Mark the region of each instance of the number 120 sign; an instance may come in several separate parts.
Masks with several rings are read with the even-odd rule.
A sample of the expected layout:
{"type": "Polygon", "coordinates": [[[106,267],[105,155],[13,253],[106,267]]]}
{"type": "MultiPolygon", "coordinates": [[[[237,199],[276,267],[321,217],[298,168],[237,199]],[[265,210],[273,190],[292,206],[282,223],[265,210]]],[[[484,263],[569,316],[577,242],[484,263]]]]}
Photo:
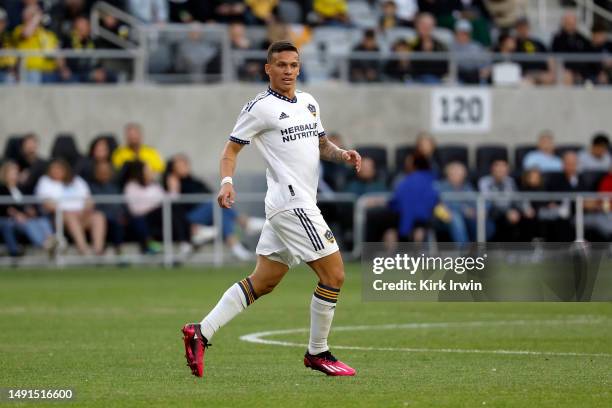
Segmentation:
{"type": "Polygon", "coordinates": [[[486,132],[490,131],[491,125],[491,95],[489,89],[469,88],[439,88],[433,90],[431,98],[431,127],[433,132],[443,133],[444,132],[454,133],[461,132],[486,132]]]}

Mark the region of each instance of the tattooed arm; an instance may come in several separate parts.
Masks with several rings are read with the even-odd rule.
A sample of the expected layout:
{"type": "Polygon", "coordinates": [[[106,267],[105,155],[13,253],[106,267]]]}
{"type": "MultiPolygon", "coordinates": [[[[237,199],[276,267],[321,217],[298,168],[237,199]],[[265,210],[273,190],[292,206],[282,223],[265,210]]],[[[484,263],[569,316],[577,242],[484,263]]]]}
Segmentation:
{"type": "Polygon", "coordinates": [[[345,150],[338,147],[325,136],[319,137],[319,143],[320,159],[340,163],[348,163],[354,166],[357,172],[360,172],[361,162],[361,157],[357,151],[353,150],[345,150]]]}

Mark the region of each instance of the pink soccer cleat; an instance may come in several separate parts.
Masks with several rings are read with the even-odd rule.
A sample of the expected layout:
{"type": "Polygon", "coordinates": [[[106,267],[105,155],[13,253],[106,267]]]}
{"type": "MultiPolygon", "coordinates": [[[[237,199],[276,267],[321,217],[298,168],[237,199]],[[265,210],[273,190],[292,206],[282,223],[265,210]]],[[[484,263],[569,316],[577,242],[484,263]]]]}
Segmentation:
{"type": "Polygon", "coordinates": [[[356,370],[338,360],[332,355],[330,351],[326,351],[315,355],[309,354],[307,351],[304,357],[304,365],[314,370],[317,370],[322,372],[329,376],[355,376],[356,370]]]}
{"type": "Polygon", "coordinates": [[[185,348],[185,355],[187,363],[191,370],[193,375],[199,377],[203,377],[204,361],[204,356],[206,349],[210,345],[205,337],[201,333],[200,325],[195,323],[187,324],[182,328],[183,337],[185,348]]]}

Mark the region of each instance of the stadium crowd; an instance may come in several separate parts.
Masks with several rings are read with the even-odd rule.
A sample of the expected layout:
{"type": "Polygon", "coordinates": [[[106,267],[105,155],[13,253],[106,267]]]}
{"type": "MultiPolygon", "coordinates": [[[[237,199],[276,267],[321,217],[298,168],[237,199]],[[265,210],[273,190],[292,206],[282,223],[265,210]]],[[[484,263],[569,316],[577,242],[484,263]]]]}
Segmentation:
{"type": "MultiPolygon", "coordinates": [[[[397,146],[394,167],[389,164],[385,146],[354,146],[363,156],[361,173],[356,174],[347,167],[331,162],[321,162],[319,194],[352,193],[356,199],[368,193],[389,193],[389,199],[377,194],[364,197],[367,209],[364,238],[368,241],[421,241],[433,238],[462,245],[476,240],[476,203],[474,199],[449,199],[444,193],[490,192],[502,200],[487,201],[486,240],[503,242],[570,241],[575,238],[575,203],[568,199],[511,200],[506,194],[516,192],[612,192],[612,164],[609,138],[604,132],[594,135],[589,146],[569,145],[555,146],[553,132],[542,131],[535,145],[522,145],[515,148],[512,168],[508,148],[503,145],[482,145],[476,147],[475,165],[471,167],[467,145],[437,145],[435,139],[425,132],[418,135],[415,144],[397,146]]],[[[62,211],[63,229],[81,255],[100,255],[108,251],[120,254],[125,241],[136,242],[144,255],[161,252],[163,218],[162,203],[165,198],[176,198],[182,194],[215,193],[206,183],[192,173],[189,156],[179,153],[165,160],[157,149],[144,143],[141,125],[130,123],[125,126],[122,145],[113,134],[102,134],[93,139],[86,154],[80,154],[72,134],[58,134],[48,159],[40,155],[37,135],[30,133],[8,138],[0,171],[0,224],[1,237],[10,257],[23,255],[25,243],[55,253],[58,243],[54,230],[55,212],[62,211]],[[121,201],[95,201],[96,196],[124,196],[121,201]],[[25,195],[34,195],[39,201],[38,206],[23,201],[25,195]]],[[[213,202],[176,202],[171,206],[172,234],[182,256],[187,256],[200,246],[214,239],[213,202]]],[[[223,209],[222,214],[222,239],[238,259],[248,259],[252,256],[238,238],[236,225],[246,236],[260,232],[265,220],[240,213],[233,209],[223,209]]],[[[586,199],[584,203],[584,221],[587,240],[610,241],[612,237],[611,199],[586,199]]],[[[320,203],[341,245],[348,249],[352,240],[354,203],[332,202],[320,203]]],[[[332,133],[329,138],[339,146],[344,146],[340,134],[332,133]]]]}
{"type": "MultiPolygon", "coordinates": [[[[568,10],[562,17],[559,28],[550,41],[532,33],[522,2],[512,0],[392,0],[370,1],[322,0],[106,0],[112,5],[131,14],[144,24],[153,24],[161,28],[168,23],[226,25],[232,51],[264,50],[271,41],[290,38],[300,48],[314,45],[317,29],[329,27],[356,31],[361,38],[352,49],[362,55],[351,58],[349,80],[356,82],[383,81],[413,83],[440,83],[449,76],[448,60],[422,60],[411,57],[412,52],[452,52],[457,58],[459,82],[473,84],[491,82],[494,65],[499,62],[514,63],[519,67],[523,80],[535,84],[552,84],[557,76],[554,60],[514,60],[512,55],[490,58],[488,50],[504,54],[562,53],[567,54],[602,53],[601,61],[565,63],[563,81],[567,84],[609,84],[612,79],[612,64],[607,56],[612,52],[608,22],[596,19],[588,33],[581,32],[575,13],[568,10]],[[266,27],[265,39],[253,38],[247,34],[246,27],[266,27]],[[399,53],[390,58],[388,51],[399,53]]],[[[70,50],[117,49],[117,44],[101,38],[93,38],[90,17],[93,0],[0,0],[0,49],[53,51],[60,48],[70,50]]],[[[25,82],[81,82],[98,83],[115,82],[126,65],[101,59],[28,56],[25,60],[25,82]]],[[[160,73],[185,73],[220,74],[220,47],[195,32],[178,43],[168,45],[167,51],[149,68],[160,73]]],[[[248,58],[237,67],[237,78],[248,81],[266,81],[259,59],[248,58]]],[[[120,38],[134,40],[131,27],[110,14],[102,14],[99,25],[120,38]]],[[[14,82],[20,73],[15,56],[0,57],[0,82],[14,82]]],[[[315,44],[324,53],[327,46],[335,46],[324,42],[315,44]]],[[[603,7],[610,7],[610,2],[603,2],[603,7]]],[[[328,75],[338,76],[338,69],[328,75]]]]}
{"type": "MultiPolygon", "coordinates": [[[[64,229],[80,254],[100,256],[108,250],[120,254],[122,245],[126,240],[137,242],[143,254],[155,254],[161,252],[162,226],[162,203],[165,198],[175,198],[182,194],[203,194],[212,192],[205,182],[192,174],[189,157],[177,153],[166,162],[156,149],[143,143],[142,128],[136,122],[125,125],[124,144],[119,145],[114,135],[100,135],[93,140],[86,155],[80,153],[71,134],[59,135],[54,142],[49,159],[42,158],[38,150],[38,137],[34,132],[8,139],[0,171],[0,197],[6,201],[0,205],[0,231],[9,256],[21,256],[24,249],[20,242],[30,243],[54,254],[59,243],[53,234],[54,214],[61,210],[64,229]],[[95,202],[96,196],[106,196],[123,195],[122,200],[95,202]],[[25,195],[34,195],[40,204],[24,203],[25,195]]],[[[213,227],[213,204],[208,201],[199,203],[176,203],[171,206],[173,240],[179,244],[179,255],[187,256],[200,246],[214,239],[217,230],[213,227]]],[[[222,235],[224,241],[238,259],[245,260],[253,257],[236,236],[236,225],[240,226],[244,234],[257,234],[266,220],[238,213],[235,209],[223,209],[222,214],[222,235]]]]}

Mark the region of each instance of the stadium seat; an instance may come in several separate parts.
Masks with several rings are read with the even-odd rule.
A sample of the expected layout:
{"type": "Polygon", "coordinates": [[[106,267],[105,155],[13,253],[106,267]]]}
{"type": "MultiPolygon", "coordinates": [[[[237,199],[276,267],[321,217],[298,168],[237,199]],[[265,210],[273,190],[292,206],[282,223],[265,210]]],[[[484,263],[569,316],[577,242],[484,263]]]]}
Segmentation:
{"type": "Polygon", "coordinates": [[[51,159],[61,158],[65,160],[72,165],[76,164],[81,157],[81,155],[76,144],[75,139],[73,134],[67,133],[58,133],[53,143],[51,151],[51,159]]]}
{"type": "Polygon", "coordinates": [[[584,186],[587,191],[597,191],[599,186],[600,182],[607,173],[608,172],[602,171],[587,171],[589,172],[584,172],[580,175],[580,179],[584,186]]]}
{"type": "Polygon", "coordinates": [[[489,173],[491,164],[496,160],[502,159],[508,161],[508,149],[505,145],[495,144],[490,144],[486,145],[481,145],[476,148],[476,170],[478,177],[489,173]]]}
{"type": "Polygon", "coordinates": [[[468,150],[466,145],[452,144],[448,145],[440,146],[436,148],[435,155],[435,159],[441,171],[443,171],[445,166],[451,162],[458,161],[464,164],[469,169],[468,150]]]}
{"type": "Polygon", "coordinates": [[[413,153],[415,149],[415,145],[401,145],[396,148],[395,153],[395,165],[394,170],[396,174],[402,172],[404,167],[404,162],[407,156],[413,153]]]}
{"type": "Polygon", "coordinates": [[[524,158],[529,152],[537,149],[537,146],[533,144],[529,144],[527,145],[516,145],[514,152],[514,167],[516,171],[520,173],[523,168],[523,162],[524,158]]]}
{"type": "Polygon", "coordinates": [[[15,161],[19,158],[23,136],[18,134],[14,134],[9,136],[5,144],[3,156],[4,159],[10,159],[15,161]]]}
{"type": "Polygon", "coordinates": [[[555,155],[562,157],[566,152],[570,151],[577,152],[582,149],[584,148],[584,146],[580,144],[561,144],[563,145],[558,145],[555,149],[555,155]]]}
{"type": "Polygon", "coordinates": [[[350,2],[348,8],[348,15],[351,23],[358,27],[363,28],[375,28],[377,25],[377,14],[375,9],[371,6],[371,2],[366,1],[362,0],[355,0],[350,2]]]}

